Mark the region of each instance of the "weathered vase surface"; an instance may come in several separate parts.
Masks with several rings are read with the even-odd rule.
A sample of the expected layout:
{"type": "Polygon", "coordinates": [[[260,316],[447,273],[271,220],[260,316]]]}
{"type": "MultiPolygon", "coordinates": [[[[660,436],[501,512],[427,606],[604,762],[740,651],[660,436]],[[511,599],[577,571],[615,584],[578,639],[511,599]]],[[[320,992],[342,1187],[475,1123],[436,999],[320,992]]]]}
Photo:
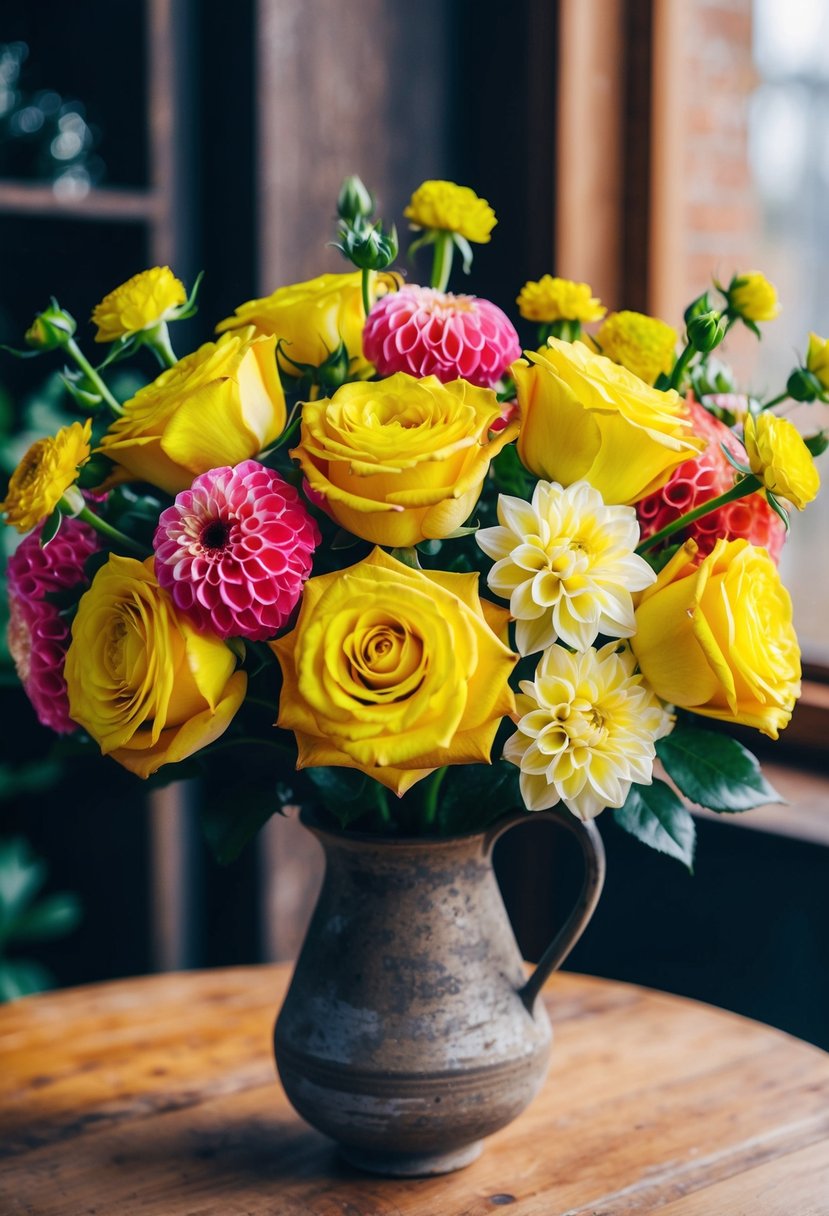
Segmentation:
{"type": "Polygon", "coordinates": [[[395,840],[326,831],[305,820],[326,850],[326,871],[322,890],[275,1032],[275,1052],[281,1080],[294,1107],[310,1124],[337,1140],[352,1163],[384,1173],[417,1174],[446,1172],[475,1159],[483,1138],[513,1120],[537,1093],[546,1075],[552,1032],[542,1001],[527,1000],[525,970],[491,865],[492,836],[395,840]]]}

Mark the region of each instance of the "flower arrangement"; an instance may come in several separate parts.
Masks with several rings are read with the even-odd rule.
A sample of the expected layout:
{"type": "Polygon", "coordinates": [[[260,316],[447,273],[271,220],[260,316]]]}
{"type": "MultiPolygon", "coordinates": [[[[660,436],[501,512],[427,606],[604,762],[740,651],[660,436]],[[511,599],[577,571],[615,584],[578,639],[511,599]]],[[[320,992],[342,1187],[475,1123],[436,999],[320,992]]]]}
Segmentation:
{"type": "Polygon", "coordinates": [[[712,354],[735,324],[759,333],[779,310],[775,290],[759,272],[737,274],[688,306],[683,339],[665,322],[626,310],[609,314],[588,285],[543,275],[518,293],[518,312],[532,339],[522,344],[512,320],[491,301],[447,291],[455,252],[468,270],[475,244],[489,243],[497,218],[488,203],[466,187],[433,180],[416,189],[405,212],[415,236],[410,251],[432,251],[430,284],[409,283],[394,269],[399,237],[376,218],[372,195],[353,177],[339,193],[339,247],[354,269],[287,286],[244,304],[216,326],[216,339],[177,359],[168,327],[195,312],[196,298],[167,268],[150,268],[111,292],[91,313],[106,356],[96,365],[80,350],[73,318],[53,300],[26,332],[27,356],[58,352],[69,362],[63,381],[82,418],[33,444],[12,476],[1,508],[7,523],[26,536],[9,563],[10,645],[23,686],[42,724],[87,741],[140,777],[173,778],[193,765],[230,767],[235,745],[266,748],[285,802],[314,798],[346,827],[383,833],[444,834],[483,828],[506,811],[562,806],[584,821],[607,808],[638,839],[691,864],[694,824],[682,798],[718,811],[744,810],[777,797],[746,747],[710,723],[744,724],[775,738],[788,722],[800,689],[800,663],[789,598],[776,569],[792,509],[802,510],[819,490],[813,457],[826,447],[822,434],[804,439],[775,407],[829,398],[829,343],[815,334],[781,394],[764,402],[740,395],[712,354]],[[109,388],[109,368],[144,348],[157,357],[161,372],[125,402],[109,388]]]}

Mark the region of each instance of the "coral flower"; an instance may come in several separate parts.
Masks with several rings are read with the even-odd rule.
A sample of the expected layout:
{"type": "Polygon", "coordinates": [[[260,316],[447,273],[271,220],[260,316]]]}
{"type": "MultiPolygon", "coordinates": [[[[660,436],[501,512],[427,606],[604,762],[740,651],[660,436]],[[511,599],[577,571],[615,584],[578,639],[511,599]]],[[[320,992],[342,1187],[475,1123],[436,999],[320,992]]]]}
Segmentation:
{"type": "Polygon", "coordinates": [[[262,640],[273,637],[288,620],[301,595],[303,585],[310,572],[313,552],[321,537],[318,528],[301,501],[298,491],[273,471],[250,459],[234,467],[216,468],[196,478],[191,488],[178,494],[173,505],[161,514],[154,539],[157,582],[170,593],[175,604],[201,628],[223,638],[234,637],[262,640]]]}
{"type": "Polygon", "coordinates": [[[10,615],[8,630],[8,645],[19,677],[41,724],[59,733],[70,733],[76,728],[69,715],[69,705],[64,672],[65,655],[70,641],[70,625],[57,606],[46,595],[87,583],[82,564],[98,547],[95,532],[88,526],[75,519],[65,518],[57,535],[46,548],[42,547],[34,533],[23,540],[8,563],[8,591],[10,615]]]}
{"type": "MultiPolygon", "coordinates": [[[[677,518],[730,489],[734,483],[735,471],[722,452],[720,444],[724,443],[733,457],[743,463],[747,460],[745,449],[733,432],[695,401],[689,399],[688,408],[695,433],[709,442],[701,454],[679,466],[664,486],[639,502],[636,507],[643,540],[677,518]]],[[[785,538],[785,526],[761,494],[754,494],[727,504],[692,523],[683,534],[683,539],[694,539],[702,556],[710,553],[718,539],[745,539],[754,545],[766,549],[774,560],[778,560],[785,538]]]]}
{"type": "Polygon", "coordinates": [[[84,423],[76,422],[60,429],[56,435],[40,439],[31,445],[10,479],[6,498],[0,505],[0,511],[5,513],[7,523],[22,533],[29,531],[53,511],[65,493],[76,481],[78,469],[86,463],[90,455],[91,419],[84,423]]]}
{"type": "Polygon", "coordinates": [[[477,386],[490,387],[499,380],[509,365],[521,356],[521,348],[517,333],[506,315],[493,303],[473,296],[444,293],[431,288],[411,285],[385,296],[374,305],[365,325],[363,340],[366,357],[374,364],[382,377],[403,371],[418,378],[433,375],[445,383],[461,378],[477,386]]]}

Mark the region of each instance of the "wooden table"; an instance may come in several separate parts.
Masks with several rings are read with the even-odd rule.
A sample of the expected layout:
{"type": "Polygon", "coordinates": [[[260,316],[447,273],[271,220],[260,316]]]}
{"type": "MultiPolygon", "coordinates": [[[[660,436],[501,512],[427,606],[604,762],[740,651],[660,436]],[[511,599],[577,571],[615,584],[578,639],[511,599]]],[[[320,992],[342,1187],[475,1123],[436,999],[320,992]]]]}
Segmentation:
{"type": "Polygon", "coordinates": [[[0,1213],[4,1216],[111,1216],[440,1216],[483,1216],[507,1206],[517,1216],[625,1216],[659,1211],[667,1216],[825,1216],[829,1211],[829,1056],[786,1035],[715,1009],[636,987],[566,974],[556,977],[545,994],[556,1031],[552,1071],[544,1092],[521,1118],[490,1140],[481,1159],[461,1173],[437,1179],[393,1181],[361,1175],[340,1164],[333,1145],[294,1116],[275,1079],[270,1048],[271,1025],[289,975],[286,967],[260,967],[129,980],[33,998],[0,1009],[0,1213]]]}

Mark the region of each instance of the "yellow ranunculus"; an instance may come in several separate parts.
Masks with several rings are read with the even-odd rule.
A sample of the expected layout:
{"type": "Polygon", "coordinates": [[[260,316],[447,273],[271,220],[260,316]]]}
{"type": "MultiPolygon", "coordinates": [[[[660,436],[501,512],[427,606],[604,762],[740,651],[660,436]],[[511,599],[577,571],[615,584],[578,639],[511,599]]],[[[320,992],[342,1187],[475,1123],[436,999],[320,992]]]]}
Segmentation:
{"type": "Polygon", "coordinates": [[[648,386],[640,378],[605,357],[594,354],[582,343],[569,343],[550,338],[546,349],[528,353],[510,369],[516,381],[520,423],[517,449],[524,466],[537,476],[566,486],[583,478],[599,490],[607,504],[632,505],[665,483],[674,469],[705,448],[705,441],[695,436],[680,396],[674,391],[661,392],[648,386]]]}
{"type": "Polygon", "coordinates": [[[490,438],[489,431],[502,414],[495,392],[458,380],[445,385],[432,375],[419,380],[402,372],[377,382],[345,384],[329,399],[304,404],[300,445],[290,453],[297,458],[312,489],[325,496],[327,508],[343,528],[371,542],[389,547],[408,547],[424,540],[446,537],[464,523],[476,505],[491,459],[517,434],[517,423],[512,423],[490,438]]]}
{"type": "Polygon", "coordinates": [[[168,267],[156,267],[139,273],[109,293],[94,309],[91,319],[98,329],[94,340],[99,343],[112,342],[119,338],[151,328],[174,317],[187,298],[185,287],[168,267]]]}
{"type": "Polygon", "coordinates": [[[250,301],[239,306],[233,315],[215,327],[218,333],[252,325],[257,334],[271,336],[277,339],[281,372],[293,378],[303,374],[293,363],[319,367],[343,342],[349,355],[351,376],[370,376],[374,370],[363,354],[362,333],[365,320],[361,290],[361,272],[344,274],[325,274],[311,280],[280,288],[267,297],[250,301]]]}
{"type": "Polygon", "coordinates": [[[509,613],[478,598],[478,575],[413,570],[377,548],[371,555],[351,568],[312,578],[306,585],[299,617],[293,632],[271,644],[284,672],[278,726],[295,731],[299,750],[298,768],[332,765],[359,769],[400,795],[434,769],[448,764],[487,763],[500,720],[516,708],[507,680],[517,658],[504,642],[509,613]]]}
{"type": "Polygon", "coordinates": [[[602,353],[619,365],[623,366],[650,385],[654,384],[661,373],[669,374],[673,368],[676,356],[677,332],[669,325],[659,319],[631,311],[621,311],[612,314],[605,320],[596,334],[595,340],[602,353]]]}
{"type": "Polygon", "coordinates": [[[473,243],[488,243],[497,220],[493,210],[486,200],[481,198],[470,188],[446,180],[427,180],[421,184],[413,194],[408,205],[404,210],[405,217],[417,228],[442,230],[456,233],[473,243]]]}
{"type": "Polygon", "coordinates": [[[806,359],[806,369],[813,374],[824,389],[829,391],[829,340],[820,337],[814,333],[810,333],[808,349],[806,359]]]}
{"type": "Polygon", "coordinates": [[[657,695],[668,703],[711,718],[749,725],[774,738],[787,725],[800,690],[800,653],[792,621],[791,600],[766,549],[754,547],[744,540],[720,540],[707,558],[697,561],[697,545],[689,540],[662,570],[655,584],[642,594],[636,613],[636,633],[630,642],[643,674],[657,695]]]}
{"type": "Polygon", "coordinates": [[[72,640],[66,658],[65,670],[71,717],[97,741],[102,751],[139,776],[147,777],[162,765],[179,761],[206,747],[225,731],[245,697],[247,676],[235,670],[235,658],[224,642],[195,628],[177,609],[156,581],[152,557],[143,562],[112,554],[82,597],[72,627],[72,640]]]}
{"type": "Polygon", "coordinates": [[[588,323],[599,320],[605,315],[606,309],[598,298],[593,297],[591,288],[588,284],[569,280],[545,274],[539,281],[527,281],[522,288],[516,301],[521,316],[530,321],[550,324],[560,320],[588,323]]]}
{"type": "Polygon", "coordinates": [[[776,289],[760,271],[751,271],[743,274],[734,276],[726,292],[730,309],[743,319],[752,322],[763,322],[773,320],[779,314],[780,310],[776,289]]]}
{"type": "Polygon", "coordinates": [[[747,413],[744,423],[744,442],[752,472],[760,478],[767,490],[785,499],[801,510],[816,497],[820,484],[819,475],[812,456],[798,431],[791,422],[770,412],[763,412],[756,416],[747,413]]]}
{"type": "Polygon", "coordinates": [[[82,424],[77,421],[59,430],[56,435],[36,441],[27,451],[12,475],[5,500],[0,505],[0,512],[5,513],[7,523],[22,533],[28,532],[53,511],[64,494],[75,483],[79,468],[86,463],[90,455],[91,419],[82,424]]]}
{"type": "Polygon", "coordinates": [[[217,466],[234,465],[255,455],[279,437],[286,423],[285,400],[274,357],[275,340],[271,337],[253,337],[250,330],[206,344],[181,360],[125,403],[123,417],[117,418],[103,438],[99,449],[136,479],[146,481],[172,494],[189,487],[195,476],[217,466]]]}

